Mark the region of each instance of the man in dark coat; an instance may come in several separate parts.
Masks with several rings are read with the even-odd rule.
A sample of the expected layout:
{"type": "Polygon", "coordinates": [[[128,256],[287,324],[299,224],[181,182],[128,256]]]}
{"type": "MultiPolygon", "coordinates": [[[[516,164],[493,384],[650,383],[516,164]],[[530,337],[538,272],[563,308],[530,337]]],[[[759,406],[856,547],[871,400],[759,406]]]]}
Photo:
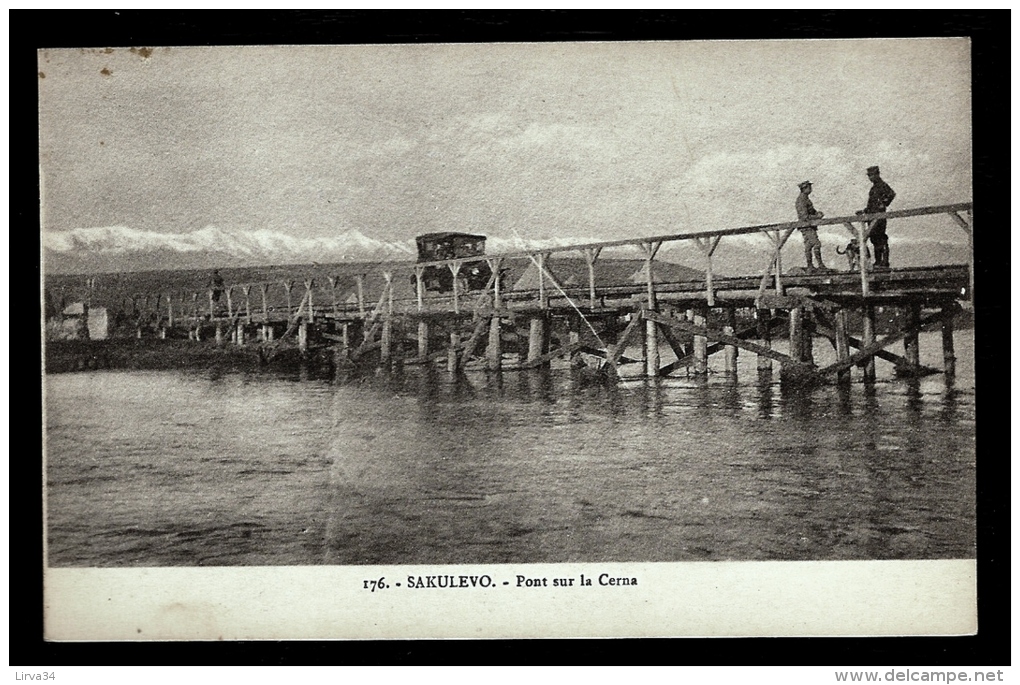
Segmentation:
{"type": "MultiPolygon", "coordinates": [[[[867,207],[861,213],[874,213],[885,212],[896,195],[892,188],[880,177],[880,170],[878,166],[872,166],[867,169],[868,178],[872,181],[867,207]]],[[[875,250],[875,268],[889,268],[889,257],[888,238],[886,232],[886,218],[872,221],[869,236],[875,250]]]]}

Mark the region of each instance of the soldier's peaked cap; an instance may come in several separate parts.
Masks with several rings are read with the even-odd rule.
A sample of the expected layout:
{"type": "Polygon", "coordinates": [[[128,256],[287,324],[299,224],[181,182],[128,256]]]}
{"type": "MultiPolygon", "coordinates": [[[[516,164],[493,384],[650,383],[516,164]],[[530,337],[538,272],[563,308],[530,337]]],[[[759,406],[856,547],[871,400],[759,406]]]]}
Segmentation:
{"type": "Polygon", "coordinates": [[[878,166],[872,166],[867,168],[867,172],[870,174],[879,174],[880,170],[878,166]]]}
{"type": "Polygon", "coordinates": [[[804,181],[798,184],[798,189],[803,190],[807,187],[813,186],[811,185],[813,184],[809,181],[804,181]]]}

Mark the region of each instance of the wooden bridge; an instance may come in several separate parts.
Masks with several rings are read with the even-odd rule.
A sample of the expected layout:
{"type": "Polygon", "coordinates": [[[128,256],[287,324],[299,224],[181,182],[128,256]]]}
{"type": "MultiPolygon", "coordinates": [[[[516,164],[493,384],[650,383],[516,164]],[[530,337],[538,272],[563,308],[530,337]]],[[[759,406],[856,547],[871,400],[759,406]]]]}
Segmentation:
{"type": "Polygon", "coordinates": [[[163,337],[186,331],[189,339],[258,346],[267,359],[282,345],[295,344],[302,353],[315,346],[332,348],[336,364],[425,364],[443,361],[451,372],[473,365],[494,371],[548,366],[556,359],[589,360],[611,377],[621,364],[641,363],[646,377],[665,377],[681,369],[693,374],[707,374],[709,355],[724,352],[726,373],[735,373],[739,349],[756,355],[761,371],[778,362],[785,378],[804,380],[849,379],[852,368],[861,366],[864,380],[874,380],[876,358],[894,364],[898,375],[922,375],[939,371],[919,364],[918,333],[929,327],[941,327],[945,373],[954,373],[953,322],[963,300],[973,301],[973,215],[971,202],[888,212],[536,249],[484,257],[493,274],[482,291],[428,292],[421,277],[426,266],[448,267],[458,284],[461,270],[479,257],[423,263],[388,263],[346,279],[337,275],[292,281],[228,284],[218,299],[214,290],[141,293],[128,296],[122,310],[135,319],[139,338],[147,327],[163,337]],[[948,215],[967,234],[969,264],[872,270],[865,258],[856,272],[784,270],[781,250],[795,230],[809,226],[841,226],[865,246],[871,221],[903,218],[948,215]],[[714,272],[713,257],[727,237],[762,234],[762,271],[749,276],[723,277],[714,272]],[[668,264],[655,259],[666,243],[694,243],[701,254],[701,268],[670,279],[668,264]],[[637,249],[644,273],[628,279],[604,276],[620,260],[601,259],[605,250],[637,249]],[[876,307],[892,307],[901,313],[899,327],[877,338],[876,307]],[[812,349],[816,338],[826,339],[836,350],[838,362],[822,367],[815,364],[812,349]],[[510,283],[508,265],[527,265],[533,277],[510,283]],[[773,349],[773,333],[780,328],[789,336],[788,354],[773,349]],[[569,279],[562,276],[565,258],[573,258],[574,272],[569,279]],[[676,357],[664,364],[659,344],[676,357]],[[903,340],[903,356],[887,348],[903,340]],[[851,321],[859,322],[859,337],[852,335],[851,321]],[[631,347],[641,349],[640,355],[626,356],[631,347]]]}

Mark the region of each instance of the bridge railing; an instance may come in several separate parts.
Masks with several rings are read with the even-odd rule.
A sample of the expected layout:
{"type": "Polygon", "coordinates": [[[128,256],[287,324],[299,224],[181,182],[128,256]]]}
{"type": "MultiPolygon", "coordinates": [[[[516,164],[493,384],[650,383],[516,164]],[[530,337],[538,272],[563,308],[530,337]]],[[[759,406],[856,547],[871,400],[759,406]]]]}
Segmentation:
{"type": "MultiPolygon", "coordinates": [[[[710,231],[679,233],[522,250],[470,257],[415,263],[408,262],[380,265],[372,276],[383,281],[381,293],[366,287],[367,274],[355,274],[355,289],[335,276],[266,282],[236,283],[221,288],[219,299],[214,288],[175,290],[122,296],[121,310],[130,318],[149,317],[170,322],[213,315],[255,321],[267,321],[272,317],[313,319],[328,314],[374,318],[395,308],[421,312],[431,308],[474,309],[480,306],[500,308],[507,284],[494,275],[481,292],[463,292],[456,286],[452,292],[439,294],[424,291],[423,274],[427,266],[450,268],[454,284],[463,265],[485,259],[493,274],[499,274],[509,259],[526,259],[536,266],[538,280],[535,294],[542,308],[561,286],[546,264],[554,254],[579,253],[587,263],[587,293],[590,306],[595,308],[598,297],[595,266],[606,249],[635,247],[646,262],[648,300],[653,306],[656,294],[653,265],[662,245],[670,243],[687,243],[696,246],[703,259],[704,274],[701,280],[708,305],[715,305],[715,281],[714,256],[724,238],[761,234],[769,239],[759,285],[759,300],[771,286],[778,295],[783,293],[782,249],[795,230],[812,226],[843,226],[864,246],[867,242],[869,225],[876,220],[938,215],[947,215],[967,234],[970,275],[970,296],[973,300],[973,204],[969,202],[887,212],[758,225],[710,231]],[[411,297],[396,295],[393,281],[411,275],[411,297]]],[[[860,260],[860,293],[865,298],[870,295],[872,275],[864,258],[860,260]]],[[[86,279],[87,292],[94,292],[96,279],[86,279]]]]}
{"type": "MultiPolygon", "coordinates": [[[[968,237],[968,264],[970,272],[970,297],[973,298],[973,203],[967,202],[894,211],[759,225],[709,231],[680,233],[515,251],[488,256],[490,266],[497,260],[527,258],[535,264],[539,272],[538,297],[544,303],[547,297],[546,287],[560,287],[544,264],[553,254],[579,252],[584,256],[588,266],[589,295],[593,308],[596,298],[595,263],[605,249],[631,246],[639,248],[646,261],[649,299],[654,301],[653,262],[663,244],[688,241],[697,245],[704,258],[704,282],[706,298],[710,306],[715,304],[713,256],[723,238],[759,234],[769,239],[771,246],[761,278],[759,296],[764,295],[771,281],[777,294],[782,294],[782,248],[795,230],[809,227],[844,226],[861,246],[862,257],[859,261],[861,291],[862,297],[869,297],[872,276],[863,254],[871,224],[877,220],[948,214],[968,237]]],[[[416,270],[419,275],[424,267],[446,266],[453,272],[456,282],[456,274],[464,263],[479,259],[460,258],[416,264],[416,270]]],[[[418,300],[421,307],[422,290],[420,276],[418,281],[418,300]]]]}

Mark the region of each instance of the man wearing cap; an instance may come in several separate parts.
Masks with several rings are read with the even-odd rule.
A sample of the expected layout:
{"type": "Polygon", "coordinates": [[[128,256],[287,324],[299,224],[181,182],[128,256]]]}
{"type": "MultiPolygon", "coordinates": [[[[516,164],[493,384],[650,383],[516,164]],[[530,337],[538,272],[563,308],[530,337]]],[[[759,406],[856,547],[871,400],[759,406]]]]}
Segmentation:
{"type": "MultiPolygon", "coordinates": [[[[804,242],[804,250],[806,263],[808,270],[815,270],[812,257],[816,258],[819,269],[826,269],[821,256],[821,243],[818,237],[816,226],[800,228],[804,242]]],[[[812,190],[812,185],[810,181],[804,181],[798,185],[800,192],[795,204],[799,221],[807,221],[813,219],[819,219],[823,217],[823,213],[816,211],[809,197],[812,190]]]]}
{"type": "MultiPolygon", "coordinates": [[[[861,213],[876,213],[885,212],[896,195],[892,188],[880,177],[880,170],[878,166],[872,166],[867,169],[867,174],[872,183],[867,206],[861,213]]],[[[886,232],[886,218],[871,221],[869,236],[875,250],[875,268],[889,268],[889,257],[888,238],[886,232]]]]}

